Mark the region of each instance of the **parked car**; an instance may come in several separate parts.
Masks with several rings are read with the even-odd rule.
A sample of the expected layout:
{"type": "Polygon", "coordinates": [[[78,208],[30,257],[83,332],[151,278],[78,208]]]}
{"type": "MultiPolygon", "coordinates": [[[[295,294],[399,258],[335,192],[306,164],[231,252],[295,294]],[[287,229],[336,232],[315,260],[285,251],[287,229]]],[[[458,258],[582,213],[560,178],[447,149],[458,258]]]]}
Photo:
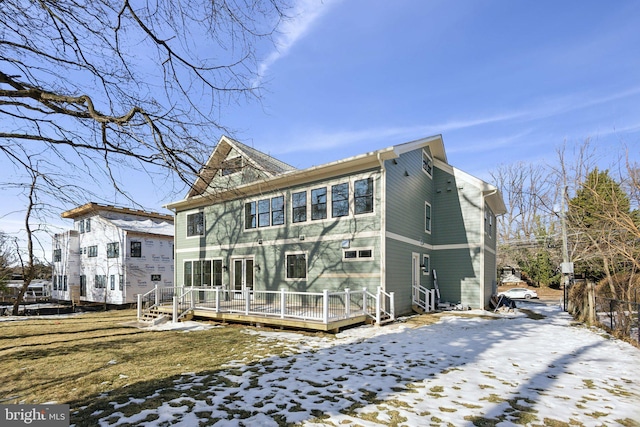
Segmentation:
{"type": "Polygon", "coordinates": [[[498,296],[504,295],[512,299],[520,299],[524,298],[525,299],[538,298],[538,295],[536,291],[524,288],[513,288],[506,291],[498,293],[498,296]]]}

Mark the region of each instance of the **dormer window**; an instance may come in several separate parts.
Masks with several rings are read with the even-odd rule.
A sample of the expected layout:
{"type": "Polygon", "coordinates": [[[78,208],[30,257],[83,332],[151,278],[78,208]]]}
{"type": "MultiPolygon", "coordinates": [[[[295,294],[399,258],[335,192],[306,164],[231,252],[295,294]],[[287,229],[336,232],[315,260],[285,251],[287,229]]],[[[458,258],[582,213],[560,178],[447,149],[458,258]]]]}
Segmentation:
{"type": "Polygon", "coordinates": [[[241,171],[243,164],[242,157],[238,156],[239,157],[230,158],[226,159],[222,164],[222,176],[226,176],[241,171]]]}

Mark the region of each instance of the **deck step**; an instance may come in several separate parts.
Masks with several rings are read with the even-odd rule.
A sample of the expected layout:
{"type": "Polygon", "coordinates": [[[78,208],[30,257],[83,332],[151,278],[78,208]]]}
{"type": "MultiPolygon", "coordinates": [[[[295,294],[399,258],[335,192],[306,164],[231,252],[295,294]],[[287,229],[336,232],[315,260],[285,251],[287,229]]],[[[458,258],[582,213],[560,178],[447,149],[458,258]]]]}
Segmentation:
{"type": "Polygon", "coordinates": [[[426,310],[420,306],[416,305],[417,304],[412,304],[412,310],[417,313],[421,314],[425,314],[426,312],[426,310]]]}

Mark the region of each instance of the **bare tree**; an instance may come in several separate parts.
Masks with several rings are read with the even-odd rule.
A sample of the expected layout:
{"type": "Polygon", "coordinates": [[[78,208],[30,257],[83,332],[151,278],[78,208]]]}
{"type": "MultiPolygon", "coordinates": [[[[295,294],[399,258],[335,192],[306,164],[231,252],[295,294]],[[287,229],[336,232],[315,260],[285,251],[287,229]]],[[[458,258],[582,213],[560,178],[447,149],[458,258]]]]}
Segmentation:
{"type": "Polygon", "coordinates": [[[10,237],[6,234],[0,230],[0,293],[6,292],[6,285],[11,276],[12,271],[11,267],[13,255],[12,250],[12,241],[10,237]]]}
{"type": "Polygon", "coordinates": [[[165,191],[170,192],[173,184],[183,185],[194,183],[220,132],[229,133],[221,119],[224,106],[260,96],[259,55],[260,47],[270,46],[272,35],[286,15],[286,0],[220,0],[149,1],[109,0],[82,2],[75,0],[43,0],[37,1],[5,0],[0,3],[0,152],[19,172],[9,184],[26,190],[25,230],[27,246],[20,259],[28,282],[35,262],[33,247],[38,241],[31,227],[34,213],[46,203],[59,205],[84,203],[105,181],[135,203],[127,192],[127,170],[145,171],[154,179],[166,179],[165,191]]]}
{"type": "Polygon", "coordinates": [[[87,3],[74,0],[43,0],[36,2],[5,0],[0,3],[0,115],[4,124],[0,134],[0,152],[15,163],[26,164],[24,153],[32,155],[46,150],[51,163],[60,168],[82,168],[89,177],[103,170],[118,190],[124,190],[111,168],[123,163],[155,173],[160,168],[185,183],[193,183],[213,145],[212,135],[226,130],[220,120],[221,108],[229,103],[259,96],[258,50],[262,41],[268,41],[284,16],[283,0],[240,0],[212,1],[200,0],[141,2],[125,0],[107,0],[87,3]]]}
{"type": "Polygon", "coordinates": [[[557,261],[559,250],[555,248],[558,237],[557,218],[553,215],[556,201],[556,186],[551,178],[549,168],[541,164],[529,164],[522,162],[499,166],[496,170],[491,172],[492,180],[501,190],[508,208],[506,214],[498,218],[499,265],[518,265],[532,277],[535,271],[542,271],[538,264],[541,259],[557,261]],[[548,257],[548,252],[552,253],[553,257],[548,257]]]}

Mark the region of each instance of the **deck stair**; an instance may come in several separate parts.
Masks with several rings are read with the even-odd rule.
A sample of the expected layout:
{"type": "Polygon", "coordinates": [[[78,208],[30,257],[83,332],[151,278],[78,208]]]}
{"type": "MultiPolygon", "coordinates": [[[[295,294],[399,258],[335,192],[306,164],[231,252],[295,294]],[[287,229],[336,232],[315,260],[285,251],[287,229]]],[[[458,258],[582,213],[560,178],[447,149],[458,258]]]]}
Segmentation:
{"type": "Polygon", "coordinates": [[[159,310],[157,307],[154,307],[144,311],[140,317],[139,321],[147,323],[151,326],[153,326],[164,323],[172,319],[169,314],[159,310]]]}
{"type": "Polygon", "coordinates": [[[440,297],[438,283],[437,285],[436,271],[433,269],[434,281],[434,289],[428,289],[419,283],[414,283],[412,289],[412,307],[413,311],[422,314],[436,310],[438,308],[438,304],[440,297]]]}

